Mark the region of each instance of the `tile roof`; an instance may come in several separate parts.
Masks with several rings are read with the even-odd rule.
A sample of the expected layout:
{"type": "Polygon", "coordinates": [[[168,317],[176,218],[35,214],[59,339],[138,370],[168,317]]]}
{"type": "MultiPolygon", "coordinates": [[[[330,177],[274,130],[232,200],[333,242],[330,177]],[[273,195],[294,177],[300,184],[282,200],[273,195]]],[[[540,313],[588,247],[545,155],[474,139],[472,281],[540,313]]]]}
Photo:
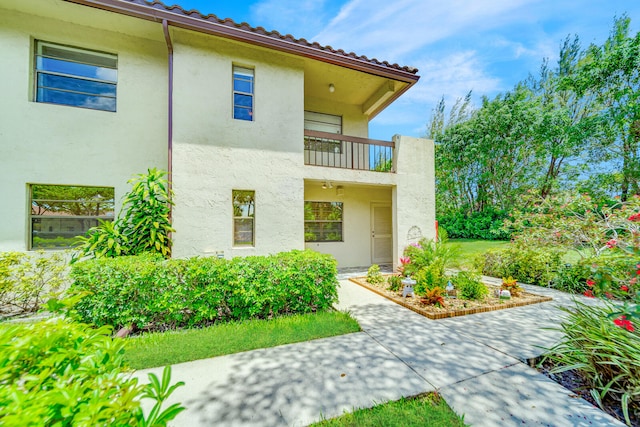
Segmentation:
{"type": "MultiPolygon", "coordinates": [[[[348,53],[341,49],[335,49],[330,46],[323,46],[316,42],[310,42],[303,38],[298,39],[289,34],[283,35],[274,30],[269,31],[262,27],[253,27],[246,22],[238,23],[229,18],[221,19],[213,14],[204,15],[197,10],[186,10],[178,5],[169,6],[157,0],[150,1],[142,0],[118,0],[119,3],[128,3],[146,7],[165,12],[177,15],[196,19],[205,25],[208,23],[217,26],[223,26],[233,30],[245,32],[251,35],[266,37],[275,41],[290,43],[309,50],[332,54],[373,66],[385,68],[391,71],[396,71],[402,74],[414,75],[411,80],[419,78],[416,74],[419,69],[408,66],[401,66],[396,63],[391,63],[362,55],[358,55],[352,52],[348,53]]],[[[100,0],[96,1],[81,1],[69,0],[73,2],[84,3],[101,3],[100,0]]],[[[103,2],[113,4],[114,0],[108,1],[103,2]]]]}

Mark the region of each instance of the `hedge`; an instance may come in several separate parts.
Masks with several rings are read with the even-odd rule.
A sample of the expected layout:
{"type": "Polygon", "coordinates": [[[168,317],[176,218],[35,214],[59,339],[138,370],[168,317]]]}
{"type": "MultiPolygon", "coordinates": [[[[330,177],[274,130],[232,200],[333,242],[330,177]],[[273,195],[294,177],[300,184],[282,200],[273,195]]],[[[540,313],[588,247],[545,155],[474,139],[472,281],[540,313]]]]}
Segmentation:
{"type": "Polygon", "coordinates": [[[110,325],[115,328],[128,327],[139,329],[161,330],[182,327],[200,327],[222,321],[241,320],[252,318],[269,318],[282,315],[312,312],[328,309],[337,299],[336,260],[330,256],[310,251],[291,251],[268,256],[254,256],[234,259],[200,258],[165,260],[158,256],[148,255],[87,260],[73,265],[71,275],[73,281],[71,292],[84,294],[75,307],[79,320],[99,326],[110,325]]]}
{"type": "Polygon", "coordinates": [[[559,251],[543,248],[526,247],[518,245],[510,244],[506,248],[500,249],[493,249],[477,256],[474,261],[474,267],[483,274],[495,277],[514,277],[517,281],[529,284],[544,286],[548,286],[555,276],[561,266],[563,253],[559,251]]]}

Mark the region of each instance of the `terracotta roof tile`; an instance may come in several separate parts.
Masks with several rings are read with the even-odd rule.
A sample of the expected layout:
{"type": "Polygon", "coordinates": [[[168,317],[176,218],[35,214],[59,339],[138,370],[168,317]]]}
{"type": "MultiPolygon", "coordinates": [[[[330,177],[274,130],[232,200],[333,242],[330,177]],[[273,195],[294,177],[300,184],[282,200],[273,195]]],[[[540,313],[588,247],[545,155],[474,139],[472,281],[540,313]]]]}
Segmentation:
{"type": "Polygon", "coordinates": [[[401,66],[396,63],[391,64],[387,61],[382,61],[362,55],[358,55],[353,52],[346,53],[343,49],[335,49],[330,46],[323,46],[316,42],[310,42],[303,38],[298,39],[289,34],[283,35],[274,30],[269,31],[262,27],[253,27],[249,24],[245,22],[237,23],[229,18],[222,19],[213,14],[204,15],[196,9],[186,10],[178,5],[169,6],[157,0],[152,1],[142,0],[120,0],[126,3],[133,3],[137,5],[150,7],[176,14],[186,16],[207,22],[211,22],[238,29],[244,31],[294,43],[301,46],[335,54],[372,64],[412,74],[417,74],[417,68],[406,66],[401,66]]]}

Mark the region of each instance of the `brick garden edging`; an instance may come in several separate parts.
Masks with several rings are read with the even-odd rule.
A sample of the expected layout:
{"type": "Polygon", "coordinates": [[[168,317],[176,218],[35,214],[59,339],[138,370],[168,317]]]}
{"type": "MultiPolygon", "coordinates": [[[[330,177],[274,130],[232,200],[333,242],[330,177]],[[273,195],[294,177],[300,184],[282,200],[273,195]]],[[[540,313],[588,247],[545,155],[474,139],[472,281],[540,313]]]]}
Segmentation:
{"type": "Polygon", "coordinates": [[[349,280],[373,292],[398,304],[430,319],[434,320],[467,315],[494,311],[518,307],[545,302],[552,301],[553,298],[546,296],[541,296],[529,293],[531,295],[535,295],[535,297],[525,301],[516,302],[512,301],[506,301],[502,304],[485,307],[478,307],[435,313],[429,312],[404,302],[402,298],[398,297],[394,298],[387,295],[375,288],[367,284],[365,276],[364,277],[350,278],[349,280]]]}

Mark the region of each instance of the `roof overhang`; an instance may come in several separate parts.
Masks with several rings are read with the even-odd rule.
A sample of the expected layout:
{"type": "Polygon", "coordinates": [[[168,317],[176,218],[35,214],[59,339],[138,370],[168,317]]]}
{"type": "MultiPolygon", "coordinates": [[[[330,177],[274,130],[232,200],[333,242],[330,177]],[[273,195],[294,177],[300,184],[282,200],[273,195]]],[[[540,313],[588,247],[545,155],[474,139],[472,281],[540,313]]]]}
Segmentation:
{"type": "Polygon", "coordinates": [[[253,28],[246,23],[238,24],[229,19],[221,20],[213,15],[203,16],[198,10],[186,11],[178,6],[167,6],[158,1],[150,3],[139,0],[64,0],[69,2],[159,23],[166,21],[167,25],[225,38],[287,53],[405,83],[396,88],[387,91],[367,108],[369,115],[373,117],[414,85],[419,79],[416,68],[401,67],[396,64],[391,64],[340,50],[335,50],[329,46],[322,46],[317,43],[310,43],[303,39],[297,39],[289,35],[283,36],[274,31],[268,32],[261,27],[253,28]]]}

